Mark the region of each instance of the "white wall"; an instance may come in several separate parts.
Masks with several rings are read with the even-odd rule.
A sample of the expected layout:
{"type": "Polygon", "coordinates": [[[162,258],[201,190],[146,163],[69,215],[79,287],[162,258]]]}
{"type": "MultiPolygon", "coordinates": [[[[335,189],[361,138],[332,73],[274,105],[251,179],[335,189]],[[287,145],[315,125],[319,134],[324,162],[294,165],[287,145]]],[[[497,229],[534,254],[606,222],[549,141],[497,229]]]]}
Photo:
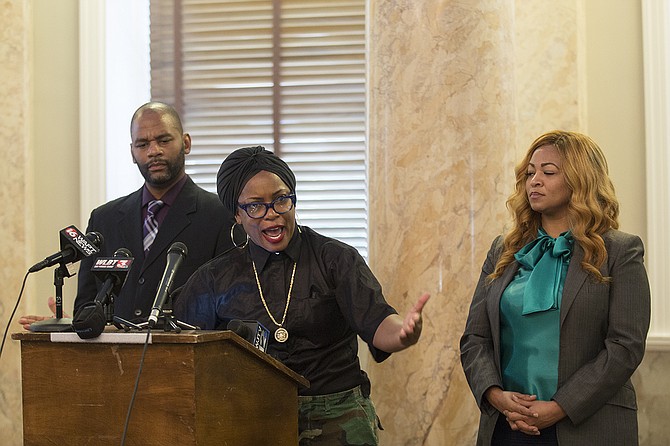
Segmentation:
{"type": "MultiPolygon", "coordinates": [[[[59,250],[59,230],[74,223],[83,232],[85,222],[79,221],[79,107],[78,0],[33,0],[33,115],[31,133],[34,164],[35,223],[33,263],[59,250]]],[[[49,268],[31,276],[34,294],[25,296],[25,303],[28,311],[38,311],[43,314],[47,311],[46,297],[54,294],[53,273],[49,268]]],[[[76,278],[65,279],[64,294],[64,308],[71,309],[76,289],[76,278]]]]}

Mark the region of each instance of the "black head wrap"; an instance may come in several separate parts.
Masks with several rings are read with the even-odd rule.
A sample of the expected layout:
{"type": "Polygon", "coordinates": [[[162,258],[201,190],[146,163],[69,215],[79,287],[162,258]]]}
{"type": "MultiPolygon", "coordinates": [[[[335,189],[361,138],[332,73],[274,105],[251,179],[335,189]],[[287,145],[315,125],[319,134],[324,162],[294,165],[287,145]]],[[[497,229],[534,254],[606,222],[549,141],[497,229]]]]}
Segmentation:
{"type": "Polygon", "coordinates": [[[261,171],[267,171],[275,174],[287,185],[291,192],[295,193],[296,181],[295,176],[287,164],[273,153],[260,146],[240,148],[231,153],[222,163],[217,175],[217,190],[219,198],[226,208],[235,214],[239,197],[248,180],[261,171]]]}

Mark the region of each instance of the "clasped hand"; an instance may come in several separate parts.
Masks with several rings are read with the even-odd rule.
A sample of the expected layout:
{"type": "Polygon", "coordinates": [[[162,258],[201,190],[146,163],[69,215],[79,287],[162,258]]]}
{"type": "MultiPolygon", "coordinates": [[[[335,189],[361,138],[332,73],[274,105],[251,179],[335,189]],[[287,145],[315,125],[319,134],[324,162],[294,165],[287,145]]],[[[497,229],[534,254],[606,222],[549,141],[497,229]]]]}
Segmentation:
{"type": "Polygon", "coordinates": [[[528,435],[540,435],[541,429],[551,426],[566,416],[562,408],[554,401],[539,401],[535,395],[524,394],[517,392],[504,391],[498,387],[493,387],[487,390],[486,395],[487,400],[499,411],[504,415],[512,430],[520,431],[528,435]]]}

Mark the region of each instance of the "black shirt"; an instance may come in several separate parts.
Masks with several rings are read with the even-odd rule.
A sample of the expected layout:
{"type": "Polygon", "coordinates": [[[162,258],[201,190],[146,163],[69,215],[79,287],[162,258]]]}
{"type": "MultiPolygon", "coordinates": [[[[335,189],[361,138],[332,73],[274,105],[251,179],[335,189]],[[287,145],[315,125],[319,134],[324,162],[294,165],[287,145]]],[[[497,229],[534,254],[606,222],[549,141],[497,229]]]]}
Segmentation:
{"type": "Polygon", "coordinates": [[[300,395],[316,395],[338,392],[362,385],[364,392],[369,393],[369,381],[359,364],[357,334],[367,343],[375,360],[381,362],[390,355],[371,346],[374,335],[380,323],[388,316],[397,313],[384,299],[380,285],[361,256],[354,248],[334,239],[323,236],[304,226],[297,230],[285,251],[277,253],[268,252],[251,242],[245,247],[220,256],[204,265],[190,278],[174,303],[175,314],[179,319],[206,329],[224,329],[230,319],[257,320],[271,331],[268,353],[310,381],[310,389],[300,389],[300,395]],[[285,308],[294,262],[296,267],[291,299],[283,326],[289,333],[288,339],[284,344],[274,340],[274,333],[278,327],[269,316],[261,300],[251,260],[255,263],[267,307],[276,321],[281,323],[285,308]]]}

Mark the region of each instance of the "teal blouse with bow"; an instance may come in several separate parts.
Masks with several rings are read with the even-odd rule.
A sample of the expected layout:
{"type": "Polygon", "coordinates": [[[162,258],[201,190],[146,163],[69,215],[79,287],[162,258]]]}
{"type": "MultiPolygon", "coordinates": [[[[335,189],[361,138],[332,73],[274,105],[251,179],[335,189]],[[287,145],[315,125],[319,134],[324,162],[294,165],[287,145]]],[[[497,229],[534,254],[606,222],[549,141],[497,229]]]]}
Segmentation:
{"type": "Polygon", "coordinates": [[[560,306],[563,288],[572,252],[573,241],[570,231],[564,232],[555,239],[540,228],[537,238],[525,246],[514,255],[520,266],[516,275],[502,294],[500,305],[500,325],[502,377],[505,390],[537,395],[538,400],[549,401],[557,389],[560,330],[560,306]]]}

